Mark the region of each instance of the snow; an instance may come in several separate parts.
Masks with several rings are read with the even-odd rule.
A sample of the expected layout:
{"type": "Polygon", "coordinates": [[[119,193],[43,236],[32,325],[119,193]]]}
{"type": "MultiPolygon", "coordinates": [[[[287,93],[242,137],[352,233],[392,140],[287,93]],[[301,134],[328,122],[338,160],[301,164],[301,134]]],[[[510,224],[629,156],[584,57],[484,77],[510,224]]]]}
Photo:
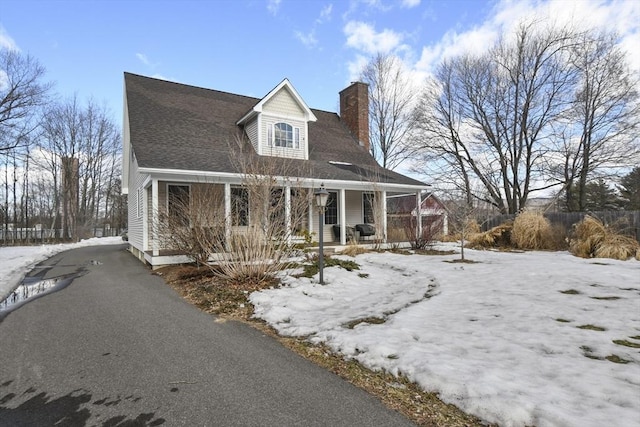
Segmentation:
{"type": "Polygon", "coordinates": [[[28,272],[37,264],[60,252],[84,246],[109,245],[120,244],[124,243],[121,237],[104,237],[102,238],[94,238],[83,240],[77,243],[33,246],[22,246],[0,247],[0,292],[0,301],[4,300],[15,288],[19,286],[26,273],[28,272]]]}
{"type": "Polygon", "coordinates": [[[326,344],[334,351],[374,369],[404,375],[428,391],[438,392],[441,399],[485,420],[505,426],[640,426],[640,349],[615,344],[612,340],[626,340],[640,345],[640,263],[634,260],[581,259],[564,252],[537,252],[515,253],[465,250],[466,258],[477,262],[472,264],[443,262],[458,259],[460,255],[436,256],[367,253],[356,257],[360,270],[349,271],[336,267],[324,269],[325,285],[319,285],[316,279],[284,277],[284,287],[253,293],[250,298],[255,307],[256,316],[265,320],[282,335],[306,337],[310,342],[326,344]],[[604,357],[616,355],[630,362],[625,364],[611,362],[604,357]],[[377,325],[361,320],[375,317],[386,320],[377,325]],[[605,328],[601,332],[579,326],[605,328]]]}
{"type": "MultiPolygon", "coordinates": [[[[264,319],[283,335],[307,337],[311,342],[324,343],[335,351],[375,369],[405,375],[426,390],[438,392],[441,399],[485,420],[505,426],[640,426],[640,349],[614,344],[613,339],[640,343],[640,262],[576,258],[565,252],[508,253],[466,250],[466,257],[477,262],[473,264],[449,263],[460,255],[434,256],[367,253],[356,257],[360,270],[348,271],[335,267],[324,269],[325,286],[312,279],[283,276],[284,287],[251,293],[257,316],[264,319]],[[613,363],[603,358],[614,354],[630,362],[626,364],[613,363]],[[577,328],[586,325],[601,327],[604,331],[577,328]],[[368,323],[374,318],[385,319],[381,324],[368,323]]],[[[59,252],[83,246],[124,243],[119,237],[89,239],[73,244],[0,248],[0,300],[7,296],[36,264],[59,252]]]]}

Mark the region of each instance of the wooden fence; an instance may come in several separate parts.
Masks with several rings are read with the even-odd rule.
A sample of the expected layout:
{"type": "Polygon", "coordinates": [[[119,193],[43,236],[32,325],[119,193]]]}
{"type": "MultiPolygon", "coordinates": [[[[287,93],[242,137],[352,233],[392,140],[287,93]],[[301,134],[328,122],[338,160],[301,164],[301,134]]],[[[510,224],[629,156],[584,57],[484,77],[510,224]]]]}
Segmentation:
{"type": "MultiPolygon", "coordinates": [[[[624,234],[634,237],[640,242],[640,211],[598,211],[596,212],[556,212],[544,213],[544,216],[553,224],[561,224],[568,233],[570,233],[574,225],[581,221],[587,215],[597,218],[606,225],[612,225],[615,229],[624,234]]],[[[496,215],[482,222],[481,225],[482,230],[485,231],[501,224],[508,220],[512,220],[516,217],[513,213],[508,215],[496,215]]]]}

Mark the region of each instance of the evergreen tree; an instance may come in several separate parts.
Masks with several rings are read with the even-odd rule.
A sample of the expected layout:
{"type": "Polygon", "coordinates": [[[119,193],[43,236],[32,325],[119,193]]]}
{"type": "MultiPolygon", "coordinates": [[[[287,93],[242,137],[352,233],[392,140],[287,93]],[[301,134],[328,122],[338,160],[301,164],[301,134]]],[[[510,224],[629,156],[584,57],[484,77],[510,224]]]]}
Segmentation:
{"type": "Polygon", "coordinates": [[[621,200],[615,189],[611,188],[605,181],[604,179],[597,179],[599,180],[588,183],[585,188],[585,211],[600,211],[619,210],[621,206],[621,200]]]}
{"type": "Polygon", "coordinates": [[[640,210],[640,167],[635,167],[630,173],[622,178],[620,184],[619,189],[622,201],[622,206],[627,210],[640,210]]]}

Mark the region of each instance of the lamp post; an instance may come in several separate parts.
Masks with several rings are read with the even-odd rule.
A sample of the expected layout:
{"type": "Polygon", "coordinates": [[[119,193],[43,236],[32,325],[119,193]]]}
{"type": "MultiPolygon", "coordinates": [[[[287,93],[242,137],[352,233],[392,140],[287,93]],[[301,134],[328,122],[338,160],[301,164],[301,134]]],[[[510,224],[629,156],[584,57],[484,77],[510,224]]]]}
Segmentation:
{"type": "Polygon", "coordinates": [[[328,191],[324,188],[324,184],[321,184],[321,187],[314,192],[316,203],[319,213],[319,258],[318,262],[319,270],[319,281],[321,285],[324,285],[323,274],[324,261],[323,242],[323,236],[324,214],[326,207],[329,195],[328,191]]]}

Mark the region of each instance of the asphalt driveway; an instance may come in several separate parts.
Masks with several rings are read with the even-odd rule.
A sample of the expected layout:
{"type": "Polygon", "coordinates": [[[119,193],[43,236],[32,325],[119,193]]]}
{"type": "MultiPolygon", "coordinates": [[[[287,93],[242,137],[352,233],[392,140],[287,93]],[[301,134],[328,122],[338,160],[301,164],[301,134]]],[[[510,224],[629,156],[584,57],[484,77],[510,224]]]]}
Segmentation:
{"type": "Polygon", "coordinates": [[[190,306],[120,245],[79,248],[56,255],[31,272],[32,280],[62,277],[73,279],[65,288],[33,300],[0,318],[0,426],[384,426],[412,425],[407,419],[385,407],[375,398],[284,348],[275,340],[240,322],[223,322],[190,306]]]}

